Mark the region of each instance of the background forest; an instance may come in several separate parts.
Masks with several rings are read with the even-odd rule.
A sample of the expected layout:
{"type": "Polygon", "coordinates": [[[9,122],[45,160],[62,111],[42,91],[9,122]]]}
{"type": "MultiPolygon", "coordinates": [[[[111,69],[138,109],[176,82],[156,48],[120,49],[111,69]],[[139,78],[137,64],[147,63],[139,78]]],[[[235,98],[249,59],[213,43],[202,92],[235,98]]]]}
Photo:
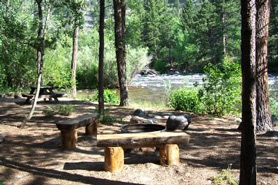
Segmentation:
{"type": "MultiPolygon", "coordinates": [[[[127,75],[129,80],[146,65],[162,73],[177,71],[184,73],[202,73],[208,63],[217,64],[222,64],[225,58],[239,64],[240,54],[240,2],[231,0],[164,0],[127,0],[126,25],[127,65],[127,75]]],[[[99,8],[98,1],[76,1],[79,7],[65,1],[48,0],[44,2],[46,48],[44,60],[43,84],[47,84],[63,88],[69,88],[71,84],[71,59],[73,30],[77,20],[81,28],[79,32],[77,68],[77,88],[97,88],[98,54],[99,40],[98,36],[99,8]],[[76,11],[81,7],[82,12],[76,11]]],[[[35,84],[37,70],[36,57],[37,32],[38,22],[35,16],[37,10],[34,2],[27,0],[0,1],[0,89],[23,89],[35,84]]],[[[113,8],[111,0],[107,0],[106,5],[105,30],[104,82],[105,87],[117,87],[117,74],[114,43],[114,29],[113,8]]],[[[277,65],[278,61],[278,16],[278,1],[272,1],[270,20],[269,56],[269,72],[274,73],[278,71],[277,65]]]]}

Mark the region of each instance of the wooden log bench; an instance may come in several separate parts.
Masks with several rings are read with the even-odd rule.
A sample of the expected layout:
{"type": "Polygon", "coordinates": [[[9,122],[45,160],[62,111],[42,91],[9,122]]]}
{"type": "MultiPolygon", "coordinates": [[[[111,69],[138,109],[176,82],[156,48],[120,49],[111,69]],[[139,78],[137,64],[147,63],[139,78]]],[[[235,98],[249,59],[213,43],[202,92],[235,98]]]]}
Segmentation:
{"type": "Polygon", "coordinates": [[[137,133],[117,134],[97,135],[97,147],[105,147],[105,170],[110,172],[114,172],[119,171],[123,168],[124,164],[124,148],[149,147],[159,147],[160,161],[161,165],[175,165],[179,164],[179,150],[178,143],[189,144],[189,135],[183,132],[148,132],[146,133],[137,133]]]}
{"type": "Polygon", "coordinates": [[[66,120],[61,121],[57,123],[56,124],[57,128],[61,131],[61,135],[62,147],[64,149],[74,148],[76,147],[77,139],[77,131],[76,129],[80,127],[85,126],[85,134],[91,136],[95,136],[96,138],[97,132],[97,124],[99,120],[99,115],[97,114],[84,114],[86,115],[82,115],[75,118],[70,118],[66,120]]]}

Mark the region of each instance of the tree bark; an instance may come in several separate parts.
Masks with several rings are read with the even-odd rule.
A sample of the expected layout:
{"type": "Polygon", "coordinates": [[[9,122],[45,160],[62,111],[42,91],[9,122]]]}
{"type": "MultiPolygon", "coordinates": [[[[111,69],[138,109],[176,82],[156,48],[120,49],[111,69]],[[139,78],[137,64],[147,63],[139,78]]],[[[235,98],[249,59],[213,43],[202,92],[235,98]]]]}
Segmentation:
{"type": "Polygon", "coordinates": [[[242,22],[241,37],[242,41],[241,45],[242,59],[241,57],[242,69],[242,135],[241,144],[240,167],[240,185],[247,185],[256,184],[256,129],[255,131],[256,123],[256,45],[255,41],[256,29],[256,7],[255,0],[241,0],[241,10],[242,22]]]}
{"type": "Polygon", "coordinates": [[[99,43],[100,41],[99,50],[99,59],[98,78],[98,96],[99,110],[99,114],[102,115],[104,114],[104,92],[103,85],[104,87],[103,77],[104,59],[104,27],[105,9],[105,0],[100,0],[100,10],[99,35],[99,43]]]}
{"type": "Polygon", "coordinates": [[[71,93],[73,98],[75,99],[76,97],[76,69],[77,61],[78,45],[78,34],[79,28],[77,24],[75,22],[75,25],[73,33],[73,43],[72,54],[72,58],[71,73],[72,71],[71,80],[71,85],[72,93],[71,93]]]}
{"type": "Polygon", "coordinates": [[[257,77],[257,83],[256,87],[257,93],[257,122],[256,131],[266,131],[273,130],[273,127],[270,114],[269,101],[268,75],[267,68],[267,55],[268,51],[267,47],[269,34],[268,33],[269,24],[270,2],[269,0],[256,0],[257,15],[256,20],[256,31],[257,29],[256,38],[256,61],[257,69],[256,73],[257,77]]]}
{"type": "Polygon", "coordinates": [[[114,8],[115,29],[115,42],[116,54],[117,66],[119,82],[120,90],[120,106],[127,106],[128,104],[128,90],[127,86],[126,67],[126,63],[125,38],[125,14],[126,8],[125,1],[123,0],[113,0],[114,8]]]}
{"type": "Polygon", "coordinates": [[[39,24],[37,40],[38,40],[37,49],[37,65],[38,69],[37,84],[36,84],[37,86],[35,98],[33,102],[32,107],[30,112],[26,118],[22,123],[20,127],[20,128],[24,128],[24,127],[26,124],[32,117],[36,107],[40,91],[40,87],[42,79],[43,65],[44,48],[45,48],[44,34],[43,15],[42,4],[42,0],[36,0],[36,1],[38,8],[38,12],[39,24]]]}

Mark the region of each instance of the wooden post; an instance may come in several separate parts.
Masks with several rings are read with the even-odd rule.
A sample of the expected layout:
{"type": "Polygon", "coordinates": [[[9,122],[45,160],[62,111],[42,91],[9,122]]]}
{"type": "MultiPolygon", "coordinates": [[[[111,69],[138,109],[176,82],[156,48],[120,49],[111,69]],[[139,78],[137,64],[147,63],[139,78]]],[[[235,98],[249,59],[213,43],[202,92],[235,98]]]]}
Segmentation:
{"type": "Polygon", "coordinates": [[[62,146],[63,149],[74,148],[76,147],[77,139],[77,130],[75,129],[71,130],[61,130],[61,134],[62,146]]]}
{"type": "Polygon", "coordinates": [[[115,172],[119,171],[123,168],[124,164],[124,152],[122,147],[106,147],[105,150],[105,170],[111,172],[115,172]]]}
{"type": "Polygon", "coordinates": [[[160,161],[161,165],[178,165],[179,163],[179,148],[177,144],[166,144],[165,146],[161,147],[160,148],[160,161]]]}

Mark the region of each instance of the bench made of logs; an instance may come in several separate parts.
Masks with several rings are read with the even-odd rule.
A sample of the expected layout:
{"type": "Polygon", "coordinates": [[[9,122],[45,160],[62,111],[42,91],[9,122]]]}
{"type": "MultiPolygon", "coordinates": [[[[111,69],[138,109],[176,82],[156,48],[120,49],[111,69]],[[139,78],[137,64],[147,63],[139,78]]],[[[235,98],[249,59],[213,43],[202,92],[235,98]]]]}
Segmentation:
{"type": "Polygon", "coordinates": [[[99,115],[97,114],[84,114],[86,115],[82,115],[75,118],[70,118],[66,120],[61,121],[57,123],[56,124],[57,128],[61,131],[61,135],[62,147],[63,149],[74,148],[76,147],[77,139],[77,131],[76,129],[80,127],[85,126],[85,134],[91,136],[96,136],[97,134],[97,124],[99,120],[99,115]]]}
{"type": "Polygon", "coordinates": [[[105,147],[105,170],[107,171],[114,172],[119,171],[123,168],[124,164],[124,152],[123,148],[149,147],[159,147],[160,161],[161,165],[175,165],[179,164],[179,148],[177,144],[181,143],[185,144],[189,144],[189,135],[183,132],[155,132],[151,133],[150,132],[146,133],[137,133],[117,134],[97,135],[97,147],[105,147]]]}

